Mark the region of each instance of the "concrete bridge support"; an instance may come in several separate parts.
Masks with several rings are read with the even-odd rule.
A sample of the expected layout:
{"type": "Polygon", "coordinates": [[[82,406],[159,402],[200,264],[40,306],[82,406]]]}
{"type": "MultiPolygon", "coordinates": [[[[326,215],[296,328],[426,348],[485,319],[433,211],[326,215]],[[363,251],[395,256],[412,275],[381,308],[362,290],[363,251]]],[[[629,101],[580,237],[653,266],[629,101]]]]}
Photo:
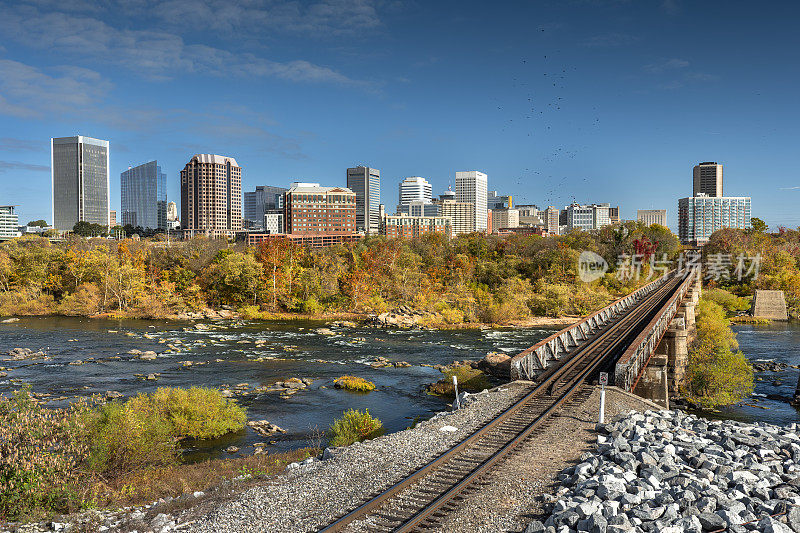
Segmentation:
{"type": "Polygon", "coordinates": [[[668,408],[669,404],[669,397],[677,395],[684,381],[688,359],[688,351],[689,347],[696,337],[696,306],[699,301],[702,284],[700,276],[696,276],[695,280],[680,304],[674,317],[650,359],[642,375],[633,392],[638,395],[668,408]]]}

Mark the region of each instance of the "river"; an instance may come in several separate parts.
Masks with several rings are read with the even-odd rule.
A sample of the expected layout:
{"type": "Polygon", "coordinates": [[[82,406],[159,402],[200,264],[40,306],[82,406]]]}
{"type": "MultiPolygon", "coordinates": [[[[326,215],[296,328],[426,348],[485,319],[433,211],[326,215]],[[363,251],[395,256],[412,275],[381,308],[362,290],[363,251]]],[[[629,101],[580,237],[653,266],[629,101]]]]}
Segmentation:
{"type": "MultiPolygon", "coordinates": [[[[194,323],[182,322],[131,320],[104,320],[62,317],[33,317],[0,324],[0,355],[16,347],[46,351],[48,360],[0,361],[0,366],[8,368],[8,376],[0,379],[0,392],[7,392],[27,382],[35,392],[70,397],[102,394],[111,389],[128,396],[165,386],[188,387],[194,385],[222,387],[246,383],[253,388],[296,377],[314,379],[309,387],[285,399],[276,391],[240,397],[250,420],[267,420],[287,430],[287,434],[267,439],[247,429],[189,451],[192,457],[220,456],[230,444],[241,448],[241,453],[252,453],[252,443],[278,440],[267,450],[279,451],[313,444],[314,429],[325,430],[346,408],[366,409],[381,420],[389,433],[409,427],[417,417],[425,419],[448,405],[444,400],[424,393],[424,386],[441,378],[441,372],[419,364],[450,364],[453,360],[478,359],[490,351],[517,353],[553,332],[547,329],[459,330],[454,331],[392,330],[359,327],[334,330],[335,336],[316,332],[326,323],[315,321],[201,323],[214,329],[197,329],[194,323]],[[333,388],[333,379],[349,373],[375,382],[377,389],[369,393],[353,393],[333,388]],[[408,362],[413,366],[402,368],[374,368],[368,364],[376,357],[408,362]],[[140,360],[128,350],[158,351],[158,359],[151,361],[140,360]],[[157,381],[146,381],[134,375],[160,374],[157,381]],[[168,343],[178,346],[179,352],[165,354],[168,343]],[[191,368],[182,366],[181,361],[193,361],[191,368]]],[[[63,405],[65,401],[50,401],[49,406],[63,405]]]]}
{"type": "MultiPolygon", "coordinates": [[[[316,332],[326,323],[317,321],[240,322],[205,323],[214,329],[197,329],[194,323],[165,321],[111,320],[59,317],[34,317],[0,325],[0,355],[16,347],[45,350],[49,359],[0,362],[9,375],[0,379],[0,393],[18,388],[22,382],[31,384],[34,391],[60,397],[87,396],[113,390],[127,396],[155,390],[159,386],[188,387],[194,385],[224,388],[247,382],[251,389],[294,377],[314,379],[309,387],[286,399],[277,392],[244,395],[238,400],[247,407],[249,420],[267,420],[287,430],[287,434],[265,439],[248,429],[188,450],[190,457],[220,456],[230,444],[241,448],[241,453],[250,453],[254,442],[277,440],[268,450],[279,451],[313,444],[315,430],[325,430],[346,408],[367,409],[382,421],[389,432],[405,429],[417,418],[426,418],[447,406],[444,400],[424,393],[424,386],[441,378],[441,372],[420,364],[450,364],[453,360],[478,359],[490,351],[519,352],[552,333],[552,329],[535,328],[439,331],[359,328],[335,329],[335,336],[316,332]],[[376,383],[376,390],[365,394],[334,389],[332,379],[347,374],[357,375],[376,383]],[[402,368],[374,368],[368,364],[376,357],[408,362],[413,366],[402,368]],[[127,353],[131,349],[156,351],[160,354],[155,361],[145,361],[127,353]],[[179,342],[177,353],[163,354],[168,344],[179,342]],[[160,374],[157,381],[146,381],[134,375],[160,374]],[[183,367],[181,361],[193,361],[192,367],[183,367]]],[[[800,421],[798,410],[786,403],[761,397],[770,394],[792,396],[800,371],[790,368],[781,372],[758,372],[754,397],[743,404],[702,415],[783,424],[800,421]]],[[[800,363],[800,322],[734,326],[741,349],[751,361],[771,359],[793,365],[800,363]]],[[[66,402],[53,401],[49,405],[62,405],[66,402]]]]}

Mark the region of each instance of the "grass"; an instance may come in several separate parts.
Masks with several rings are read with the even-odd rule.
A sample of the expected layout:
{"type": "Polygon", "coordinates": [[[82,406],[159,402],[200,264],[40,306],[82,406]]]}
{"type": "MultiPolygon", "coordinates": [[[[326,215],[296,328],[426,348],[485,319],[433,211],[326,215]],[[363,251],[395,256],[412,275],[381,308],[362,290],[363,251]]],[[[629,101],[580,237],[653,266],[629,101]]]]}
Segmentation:
{"type": "Polygon", "coordinates": [[[125,476],[121,476],[102,481],[98,480],[93,487],[95,501],[99,507],[118,507],[143,504],[167,497],[176,497],[182,494],[208,490],[234,478],[244,476],[249,480],[256,480],[262,477],[281,473],[289,463],[301,461],[309,457],[318,455],[321,450],[314,448],[305,448],[277,454],[259,454],[243,457],[210,460],[189,464],[177,464],[140,470],[125,476]]]}
{"type": "Polygon", "coordinates": [[[488,376],[482,371],[467,365],[457,365],[441,372],[445,375],[441,380],[428,386],[428,393],[453,398],[455,397],[455,391],[453,383],[453,376],[457,376],[459,391],[476,392],[491,388],[493,385],[488,376]]]}
{"type": "Polygon", "coordinates": [[[771,324],[772,320],[768,318],[759,317],[755,317],[746,315],[739,316],[733,317],[729,319],[731,323],[742,324],[767,325],[771,324]]]}
{"type": "Polygon", "coordinates": [[[351,409],[344,412],[342,417],[334,421],[330,428],[331,439],[328,443],[332,446],[347,446],[357,441],[359,442],[380,436],[384,431],[383,423],[378,419],[371,416],[368,409],[363,412],[357,410],[351,409]]]}
{"type": "Polygon", "coordinates": [[[346,375],[335,379],[334,382],[334,386],[341,389],[358,392],[368,392],[376,389],[375,384],[360,377],[346,375]]]}

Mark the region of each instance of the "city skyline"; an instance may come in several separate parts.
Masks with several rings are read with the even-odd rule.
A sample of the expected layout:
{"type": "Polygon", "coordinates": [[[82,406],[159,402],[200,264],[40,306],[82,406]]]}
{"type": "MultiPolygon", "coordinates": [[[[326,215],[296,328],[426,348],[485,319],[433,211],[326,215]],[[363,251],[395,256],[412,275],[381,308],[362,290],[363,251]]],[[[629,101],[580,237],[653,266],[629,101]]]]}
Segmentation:
{"type": "MultiPolygon", "coordinates": [[[[623,208],[622,218],[634,219],[637,209],[665,208],[691,193],[686,183],[687,167],[702,161],[718,161],[726,166],[726,194],[751,195],[769,224],[800,225],[793,206],[800,191],[791,141],[798,114],[788,82],[796,76],[796,39],[789,22],[796,19],[798,7],[771,5],[756,11],[743,4],[727,4],[722,18],[712,4],[597,2],[483,7],[475,2],[460,4],[456,16],[441,5],[388,5],[365,1],[343,2],[326,11],[305,2],[270,19],[283,2],[225,10],[214,3],[203,16],[214,31],[193,33],[175,23],[189,13],[154,4],[151,15],[117,2],[94,10],[67,4],[45,10],[34,2],[1,3],[10,20],[0,31],[0,166],[0,203],[18,205],[22,221],[50,217],[40,193],[49,180],[48,138],[80,133],[112,141],[111,173],[115,176],[139,162],[158,159],[168,179],[168,199],[179,198],[178,174],[187,158],[196,153],[228,153],[247,167],[242,189],[297,180],[343,185],[342,169],[365,163],[382,169],[382,197],[392,198],[394,184],[405,176],[426,175],[436,192],[446,190],[458,168],[479,168],[492,178],[491,189],[513,195],[519,204],[564,205],[615,199],[623,208]],[[356,113],[370,117],[370,133],[340,127],[356,113]],[[456,38],[460,26],[482,28],[469,43],[456,38]],[[180,127],[189,116],[200,118],[207,127],[190,129],[180,127]],[[757,192],[747,188],[755,179],[763,185],[757,192]],[[763,73],[780,68],[781,80],[763,73]],[[411,43],[405,37],[412,28],[417,36],[411,43]],[[770,161],[771,173],[763,174],[764,162],[770,161]]],[[[120,212],[118,183],[111,181],[112,208],[120,212]]]]}

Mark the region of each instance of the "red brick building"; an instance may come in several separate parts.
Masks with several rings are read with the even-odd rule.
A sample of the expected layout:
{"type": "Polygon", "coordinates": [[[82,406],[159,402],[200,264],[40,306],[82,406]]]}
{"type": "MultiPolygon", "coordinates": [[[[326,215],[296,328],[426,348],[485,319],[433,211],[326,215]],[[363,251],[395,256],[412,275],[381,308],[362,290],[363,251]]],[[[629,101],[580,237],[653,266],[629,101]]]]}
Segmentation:
{"type": "Polygon", "coordinates": [[[355,233],[356,227],[356,194],[348,188],[340,187],[322,187],[318,184],[306,183],[295,183],[285,195],[285,223],[286,233],[292,235],[351,235],[355,233]]]}

